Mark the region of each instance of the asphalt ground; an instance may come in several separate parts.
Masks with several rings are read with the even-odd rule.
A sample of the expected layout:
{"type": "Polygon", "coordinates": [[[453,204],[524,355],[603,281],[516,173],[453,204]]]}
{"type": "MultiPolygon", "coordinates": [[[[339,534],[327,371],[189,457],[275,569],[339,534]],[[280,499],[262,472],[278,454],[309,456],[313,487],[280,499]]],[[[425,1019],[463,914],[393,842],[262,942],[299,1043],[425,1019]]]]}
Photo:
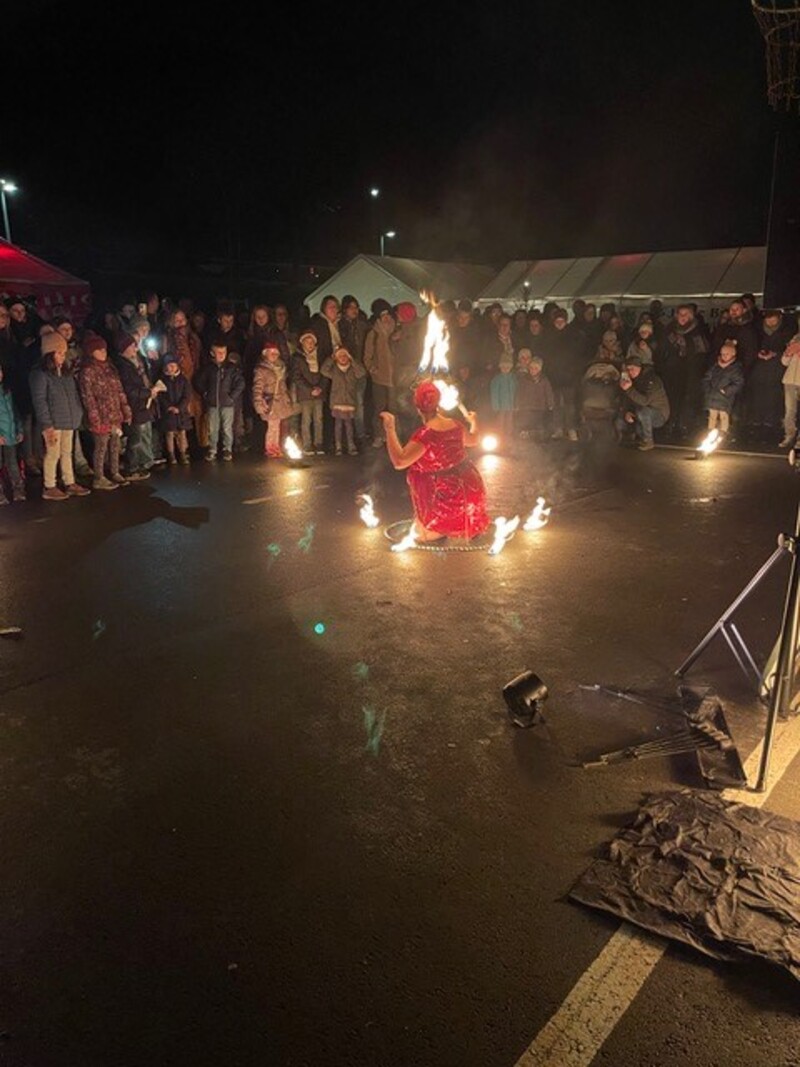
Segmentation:
{"type": "MultiPolygon", "coordinates": [[[[775,547],[777,533],[792,526],[800,484],[783,460],[719,454],[697,463],[683,450],[615,451],[597,460],[566,443],[481,459],[493,514],[527,513],[541,491],[555,506],[547,529],[514,537],[503,553],[391,553],[382,528],[410,514],[402,475],[390,470],[383,453],[315,459],[300,470],[255,456],[165,471],[143,484],[60,504],[32,500],[0,511],[1,625],[22,625],[22,641],[0,641],[0,922],[0,1063],[18,1067],[181,1065],[414,1065],[512,1067],[616,930],[619,922],[566,901],[569,887],[651,790],[699,783],[693,755],[589,771],[576,765],[582,756],[657,735],[671,724],[655,709],[585,693],[577,685],[596,682],[669,696],[676,691],[672,672],[775,547]],[[550,688],[545,725],[524,732],[509,726],[501,686],[526,667],[537,671],[550,688]],[[384,526],[370,531],[358,519],[357,494],[371,491],[384,526]]],[[[671,946],[595,1059],[628,1067],[776,1067],[799,1063],[797,982],[773,966],[722,964],[671,946]]],[[[716,641],[690,676],[719,690],[743,759],[759,740],[765,718],[721,641],[716,641]]],[[[758,659],[764,660],[776,637],[787,567],[781,563],[743,610],[740,626],[758,659]]],[[[767,807],[799,819],[800,761],[792,762],[767,807]]]]}

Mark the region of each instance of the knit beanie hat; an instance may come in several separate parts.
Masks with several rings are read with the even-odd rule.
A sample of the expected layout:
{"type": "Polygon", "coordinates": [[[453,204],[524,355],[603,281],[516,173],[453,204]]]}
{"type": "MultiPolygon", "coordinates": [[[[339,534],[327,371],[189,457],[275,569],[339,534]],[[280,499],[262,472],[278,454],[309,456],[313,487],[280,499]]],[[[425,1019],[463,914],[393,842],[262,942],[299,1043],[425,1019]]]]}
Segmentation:
{"type": "Polygon", "coordinates": [[[376,320],[384,311],[393,314],[393,310],[391,304],[386,300],[382,298],[378,298],[373,301],[371,307],[372,314],[376,320]]]}
{"type": "Polygon", "coordinates": [[[41,350],[43,357],[58,352],[66,354],[67,350],[67,343],[63,336],[55,331],[44,335],[41,339],[41,350]]]}
{"type": "Polygon", "coordinates": [[[531,366],[535,366],[541,368],[543,365],[543,361],[542,357],[537,355],[533,355],[531,359],[531,366]]]}
{"type": "Polygon", "coordinates": [[[123,333],[118,336],[117,345],[119,354],[122,355],[131,347],[137,348],[137,343],[136,339],[126,333],[123,333]]]}
{"type": "Polygon", "coordinates": [[[637,366],[641,368],[643,365],[642,361],[640,357],[633,355],[635,356],[630,356],[625,359],[625,366],[637,366]]]}
{"type": "Polygon", "coordinates": [[[102,337],[95,333],[89,332],[84,337],[82,346],[84,352],[87,357],[92,357],[96,351],[102,350],[106,352],[107,348],[106,342],[102,337]]]}
{"type": "Polygon", "coordinates": [[[166,370],[168,366],[173,365],[180,367],[179,360],[173,355],[168,355],[164,357],[162,365],[163,369],[166,370]]]}

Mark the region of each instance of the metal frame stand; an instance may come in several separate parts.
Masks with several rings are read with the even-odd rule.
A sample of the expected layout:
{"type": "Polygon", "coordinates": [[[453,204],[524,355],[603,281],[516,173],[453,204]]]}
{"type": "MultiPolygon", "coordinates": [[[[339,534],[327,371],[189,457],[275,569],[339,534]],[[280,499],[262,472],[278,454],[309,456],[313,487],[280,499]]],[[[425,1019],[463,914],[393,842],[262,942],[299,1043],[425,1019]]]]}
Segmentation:
{"type": "Polygon", "coordinates": [[[755,790],[763,793],[766,789],[772,748],[777,720],[787,715],[795,676],[798,636],[800,632],[800,605],[798,601],[798,591],[800,587],[800,565],[797,560],[800,547],[800,508],[799,504],[793,537],[784,537],[784,543],[792,558],[779,638],[775,679],[770,691],[769,706],[759,769],[755,790]]]}
{"type": "Polygon", "coordinates": [[[738,665],[747,679],[755,684],[757,692],[761,690],[763,673],[757,666],[752,655],[736,625],[732,620],[734,615],[739,608],[770,572],[777,562],[787,554],[794,554],[794,536],[781,534],[778,539],[778,546],[772,554],[732,602],[683,663],[674,672],[675,676],[682,678],[700,657],[718,632],[724,638],[738,665]]]}
{"type": "Polygon", "coordinates": [[[754,677],[760,694],[766,688],[768,695],[768,712],[755,791],[762,792],[766,790],[772,749],[777,721],[787,716],[794,684],[800,634],[800,561],[800,507],[799,503],[793,533],[780,535],[777,548],[709,631],[683,664],[674,673],[681,678],[707,647],[717,632],[721,633],[746,677],[754,677]],[[732,615],[775,565],[786,553],[791,557],[790,570],[778,640],[774,681],[769,687],[766,669],[763,673],[759,671],[740,633],[731,619],[732,615]]]}

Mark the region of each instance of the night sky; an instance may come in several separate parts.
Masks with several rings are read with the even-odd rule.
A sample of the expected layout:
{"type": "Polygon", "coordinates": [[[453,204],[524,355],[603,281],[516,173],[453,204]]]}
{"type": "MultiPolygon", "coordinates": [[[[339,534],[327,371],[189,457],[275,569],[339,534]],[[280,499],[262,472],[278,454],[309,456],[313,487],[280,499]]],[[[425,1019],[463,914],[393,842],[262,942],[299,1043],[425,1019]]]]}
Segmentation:
{"type": "Polygon", "coordinates": [[[11,205],[14,240],[85,275],[98,265],[144,269],[153,264],[183,266],[216,257],[338,265],[357,251],[377,252],[380,228],[399,233],[386,252],[422,258],[498,263],[517,258],[760,243],[765,235],[774,121],[765,99],[763,45],[747,0],[569,2],[377,7],[365,16],[357,6],[337,5],[314,17],[307,5],[219,5],[211,16],[199,5],[95,5],[31,0],[4,13],[3,74],[6,106],[0,139],[0,172],[23,189],[11,205]],[[383,191],[377,204],[369,199],[372,184],[383,191]]]}

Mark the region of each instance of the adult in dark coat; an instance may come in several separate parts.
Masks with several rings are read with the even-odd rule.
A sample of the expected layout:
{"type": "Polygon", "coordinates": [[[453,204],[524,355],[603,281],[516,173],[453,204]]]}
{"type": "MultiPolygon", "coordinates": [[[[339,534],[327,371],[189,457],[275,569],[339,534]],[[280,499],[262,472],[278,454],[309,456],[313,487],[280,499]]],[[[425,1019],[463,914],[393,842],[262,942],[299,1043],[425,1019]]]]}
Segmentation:
{"type": "Polygon", "coordinates": [[[622,394],[621,405],[621,425],[636,425],[641,439],[638,446],[640,450],[651,450],[654,446],[653,431],[665,425],[669,417],[670,411],[668,398],[664,385],[651,366],[643,366],[639,356],[632,356],[627,358],[620,384],[622,394]]]}
{"type": "Polygon", "coordinates": [[[544,370],[553,388],[556,406],[555,412],[556,428],[553,437],[563,437],[565,432],[571,440],[577,440],[577,391],[585,365],[584,352],[584,334],[567,330],[567,314],[562,309],[556,308],[553,314],[552,323],[544,332],[542,345],[538,352],[544,357],[544,370]]]}
{"type": "Polygon", "coordinates": [[[700,423],[703,409],[703,378],[708,367],[710,343],[707,331],[697,317],[694,307],[687,304],[678,307],[672,320],[668,323],[665,343],[656,354],[655,361],[656,372],[663,382],[669,402],[670,415],[665,430],[672,435],[686,435],[694,431],[700,423]]]}
{"type": "Polygon", "coordinates": [[[726,323],[718,325],[714,332],[712,342],[712,354],[716,359],[725,341],[731,340],[736,342],[737,360],[747,374],[755,361],[759,347],[759,333],[751,312],[740,299],[729,304],[729,316],[726,323]]]}

